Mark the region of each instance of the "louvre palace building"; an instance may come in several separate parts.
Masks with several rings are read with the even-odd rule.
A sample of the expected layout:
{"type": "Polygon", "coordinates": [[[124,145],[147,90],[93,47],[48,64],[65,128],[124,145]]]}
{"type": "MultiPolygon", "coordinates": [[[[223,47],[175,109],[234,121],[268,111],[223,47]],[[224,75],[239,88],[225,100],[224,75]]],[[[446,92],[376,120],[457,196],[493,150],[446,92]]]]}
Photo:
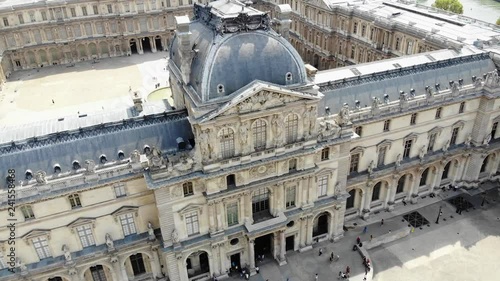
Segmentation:
{"type": "Polygon", "coordinates": [[[287,253],[308,251],[317,242],[343,243],[344,225],[353,220],[372,216],[381,211],[391,211],[440,193],[442,186],[456,185],[473,194],[481,191],[481,183],[500,179],[500,76],[500,27],[481,21],[402,1],[296,0],[243,2],[227,0],[200,3],[190,0],[41,0],[6,0],[0,2],[0,85],[0,280],[47,281],[134,281],[161,280],[184,281],[227,277],[231,266],[247,267],[254,275],[256,258],[263,256],[281,265],[287,263],[287,253]],[[105,96],[113,89],[90,79],[74,89],[68,76],[55,76],[56,70],[81,80],[105,67],[110,75],[97,75],[100,81],[115,81],[127,96],[118,102],[108,101],[98,105],[98,113],[74,107],[67,111],[55,110],[62,102],[48,86],[67,88],[62,95],[76,102],[88,95],[105,96]],[[162,77],[153,75],[154,89],[169,87],[172,96],[157,102],[148,99],[149,90],[135,91],[133,72],[121,70],[134,63],[144,72],[155,54],[162,77]],[[49,119],[40,113],[44,107],[53,109],[49,119]],[[43,81],[38,86],[23,90],[34,81],[43,81]],[[111,63],[123,63],[122,67],[110,67],[111,63]]]}

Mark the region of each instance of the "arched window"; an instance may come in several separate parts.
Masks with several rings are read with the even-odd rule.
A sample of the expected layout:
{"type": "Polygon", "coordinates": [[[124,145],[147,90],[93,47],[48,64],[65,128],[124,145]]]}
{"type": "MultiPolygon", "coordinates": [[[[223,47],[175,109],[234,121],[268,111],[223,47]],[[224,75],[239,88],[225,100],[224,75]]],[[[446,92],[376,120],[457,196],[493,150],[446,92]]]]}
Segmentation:
{"type": "Polygon", "coordinates": [[[398,181],[398,183],[396,193],[399,194],[397,193],[402,193],[404,190],[406,179],[406,175],[402,175],[398,181]]]}
{"type": "Polygon", "coordinates": [[[480,169],[480,173],[481,173],[485,172],[488,165],[489,158],[489,154],[483,161],[482,165],[480,169]]]}
{"type": "Polygon", "coordinates": [[[353,190],[349,191],[349,193],[350,197],[348,199],[347,197],[346,205],[346,209],[353,208],[354,206],[356,191],[354,188],[353,190]]]}
{"type": "Polygon", "coordinates": [[[234,131],[230,128],[223,128],[220,134],[220,142],[221,152],[222,158],[229,158],[234,156],[234,150],[235,152],[234,143],[234,131]]]}
{"type": "Polygon", "coordinates": [[[380,182],[379,182],[373,187],[372,196],[372,201],[376,201],[380,199],[380,195],[381,187],[382,183],[380,182]]]}
{"type": "Polygon", "coordinates": [[[440,179],[447,179],[448,177],[450,167],[451,163],[451,161],[447,163],[444,169],[442,174],[442,178],[440,179]]]}
{"type": "Polygon", "coordinates": [[[261,119],[257,119],[252,125],[252,128],[254,144],[254,149],[257,150],[262,150],[266,148],[267,130],[267,125],[265,121],[261,119]]]}
{"type": "Polygon", "coordinates": [[[421,176],[419,186],[423,186],[427,184],[427,181],[429,168],[425,169],[421,176]]]}
{"type": "Polygon", "coordinates": [[[295,114],[291,114],[286,117],[285,121],[286,139],[287,144],[293,143],[297,140],[298,130],[298,116],[295,114]]]}

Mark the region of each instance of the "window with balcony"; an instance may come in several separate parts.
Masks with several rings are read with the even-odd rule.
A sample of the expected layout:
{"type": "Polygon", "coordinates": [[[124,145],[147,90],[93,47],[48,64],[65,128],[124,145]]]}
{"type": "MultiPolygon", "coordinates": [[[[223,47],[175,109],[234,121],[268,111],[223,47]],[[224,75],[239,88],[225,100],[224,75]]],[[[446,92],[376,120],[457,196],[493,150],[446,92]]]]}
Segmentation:
{"type": "Polygon", "coordinates": [[[259,221],[269,216],[269,192],[268,188],[264,187],[261,188],[255,191],[252,197],[252,209],[254,221],[259,221]]]}

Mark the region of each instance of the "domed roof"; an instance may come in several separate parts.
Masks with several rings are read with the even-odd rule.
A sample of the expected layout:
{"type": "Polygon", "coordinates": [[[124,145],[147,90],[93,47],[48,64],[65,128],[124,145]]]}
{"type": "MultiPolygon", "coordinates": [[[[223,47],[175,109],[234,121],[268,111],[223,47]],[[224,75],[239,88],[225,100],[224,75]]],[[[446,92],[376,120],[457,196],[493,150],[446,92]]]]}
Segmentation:
{"type": "MultiPolygon", "coordinates": [[[[190,23],[190,43],[195,54],[191,64],[190,83],[201,101],[207,101],[230,95],[255,80],[259,80],[279,85],[289,85],[305,83],[306,79],[305,66],[300,56],[289,42],[272,30],[267,28],[254,28],[254,30],[242,30],[232,33],[222,33],[205,21],[199,19],[190,23]]],[[[179,52],[179,40],[176,36],[172,42],[171,53],[171,59],[180,70],[181,60],[179,52]]],[[[215,1],[209,4],[220,2],[225,5],[238,4],[238,2],[215,1]]],[[[220,15],[222,9],[219,6],[217,11],[220,15]]],[[[266,15],[259,11],[260,15],[266,15]]]]}

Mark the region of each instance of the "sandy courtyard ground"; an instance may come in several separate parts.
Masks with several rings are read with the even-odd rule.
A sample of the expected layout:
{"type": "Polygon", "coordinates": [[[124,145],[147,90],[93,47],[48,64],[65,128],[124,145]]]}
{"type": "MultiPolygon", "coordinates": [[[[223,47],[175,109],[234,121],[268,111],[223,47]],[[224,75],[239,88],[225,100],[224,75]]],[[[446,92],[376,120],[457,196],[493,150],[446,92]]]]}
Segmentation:
{"type": "Polygon", "coordinates": [[[160,83],[162,87],[168,85],[168,74],[165,69],[167,52],[159,52],[125,57],[103,59],[96,63],[90,61],[77,63],[72,68],[65,65],[53,66],[32,70],[19,71],[12,74],[0,95],[0,126],[10,126],[30,122],[34,120],[40,120],[58,118],[75,114],[95,112],[101,110],[114,109],[129,107],[132,103],[129,93],[129,88],[135,91],[140,91],[145,99],[149,92],[153,91],[155,83],[160,83]]]}

